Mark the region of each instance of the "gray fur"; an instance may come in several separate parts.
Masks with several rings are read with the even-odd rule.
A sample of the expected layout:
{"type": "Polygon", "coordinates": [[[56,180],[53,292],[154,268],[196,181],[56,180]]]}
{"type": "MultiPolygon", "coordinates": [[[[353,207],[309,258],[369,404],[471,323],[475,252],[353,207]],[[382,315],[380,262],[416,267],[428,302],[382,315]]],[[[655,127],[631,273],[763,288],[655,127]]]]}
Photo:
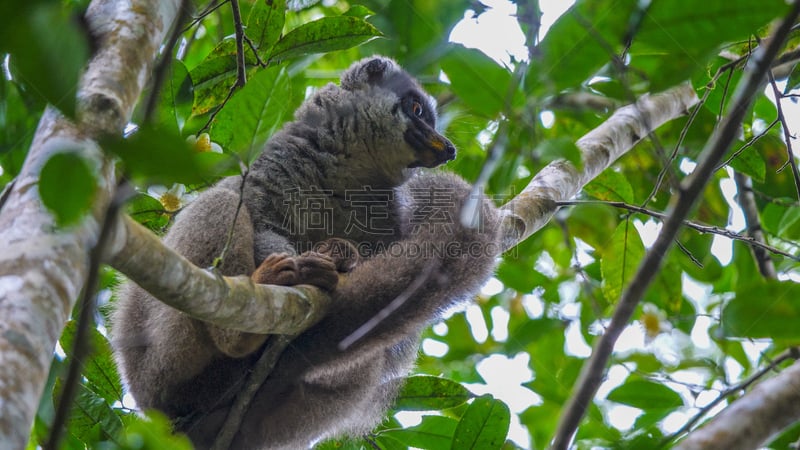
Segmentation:
{"type": "MultiPolygon", "coordinates": [[[[297,111],[294,119],[272,138],[252,168],[245,185],[244,206],[235,224],[234,245],[220,270],[227,275],[251,274],[268,255],[281,251],[299,255],[331,236],[356,241],[363,258],[335,287],[331,312],[319,323],[299,336],[287,349],[256,396],[232,447],[238,449],[300,449],[328,436],[365,434],[380,422],[415,359],[420,332],[445,309],[470,298],[491,275],[498,248],[496,209],[484,199],[482,228],[465,229],[457,218],[470,189],[469,185],[454,175],[419,171],[410,167],[438,165],[453,156],[452,144],[434,131],[435,119],[432,102],[413,79],[388,58],[373,57],[358,62],[342,75],[341,87],[330,84],[311,96],[297,111]],[[400,308],[345,351],[338,350],[339,343],[419,280],[425,281],[400,308]],[[322,200],[330,213],[324,227],[308,227],[297,201],[322,200]],[[366,229],[352,226],[355,215],[369,212],[366,229]],[[370,206],[368,210],[352,201],[354,192],[370,206]],[[312,187],[319,189],[317,194],[302,191],[312,187]]],[[[139,407],[164,410],[200,449],[210,446],[244,377],[262,349],[266,336],[221,329],[194,319],[161,303],[131,283],[122,290],[114,317],[113,340],[122,372],[139,407]]],[[[180,213],[164,241],[201,268],[208,266],[220,252],[234,217],[241,177],[230,177],[207,191],[180,213]]]]}

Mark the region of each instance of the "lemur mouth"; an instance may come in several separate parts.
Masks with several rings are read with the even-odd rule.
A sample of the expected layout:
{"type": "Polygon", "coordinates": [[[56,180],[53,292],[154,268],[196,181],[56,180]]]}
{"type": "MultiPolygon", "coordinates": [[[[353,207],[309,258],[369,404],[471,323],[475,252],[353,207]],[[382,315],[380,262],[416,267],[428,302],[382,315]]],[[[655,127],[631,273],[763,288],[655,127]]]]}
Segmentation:
{"type": "Polygon", "coordinates": [[[455,146],[446,138],[431,128],[425,127],[412,127],[407,130],[405,134],[405,140],[414,148],[416,155],[416,160],[409,165],[408,168],[421,167],[433,168],[455,158],[456,150],[455,146]]]}

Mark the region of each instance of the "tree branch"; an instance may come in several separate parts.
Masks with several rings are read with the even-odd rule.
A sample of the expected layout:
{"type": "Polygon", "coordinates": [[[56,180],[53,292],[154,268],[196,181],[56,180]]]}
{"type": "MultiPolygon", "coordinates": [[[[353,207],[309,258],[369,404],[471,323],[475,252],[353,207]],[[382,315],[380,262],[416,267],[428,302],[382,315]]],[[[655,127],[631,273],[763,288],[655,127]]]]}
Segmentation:
{"type": "Polygon", "coordinates": [[[505,216],[503,223],[504,249],[508,250],[541,228],[548,222],[557,209],[557,202],[571,199],[589,182],[635,145],[639,140],[664,123],[686,113],[698,101],[694,89],[688,84],[684,84],[659,94],[643,97],[634,104],[619,109],[605,122],[578,140],[577,145],[581,152],[583,167],[580,171],[570,162],[561,160],[551,163],[537,173],[522,192],[502,207],[505,216]]]}
{"type": "Polygon", "coordinates": [[[248,276],[225,277],[212,270],[200,269],[181,256],[162,244],[159,238],[129,217],[124,215],[115,231],[107,258],[111,265],[164,303],[196,318],[223,327],[261,334],[297,334],[318,320],[327,308],[329,296],[310,286],[267,286],[253,283],[248,276]]]}
{"type": "Polygon", "coordinates": [[[722,450],[753,449],[761,447],[782,430],[797,421],[800,416],[800,363],[796,362],[776,376],[759,384],[750,392],[727,407],[703,427],[694,431],[684,440],[676,446],[676,450],[722,450]]]}
{"type": "Polygon", "coordinates": [[[47,108],[41,119],[24,165],[0,213],[0,240],[4,246],[0,259],[0,347],[0,389],[3,412],[0,416],[0,441],[8,448],[24,448],[47,376],[56,342],[87,277],[89,269],[89,249],[98,241],[101,224],[115,183],[113,165],[103,154],[93,139],[105,134],[120,133],[130,116],[150,71],[158,49],[177,12],[177,1],[135,0],[128,1],[96,0],[89,7],[85,16],[93,34],[98,38],[99,48],[82,76],[78,97],[79,124],[75,126],[51,108],[47,108]],[[79,224],[69,229],[57,228],[52,216],[41,203],[37,189],[40,170],[50,156],[60,152],[79,152],[95,169],[100,183],[92,213],[79,224]]]}
{"type": "Polygon", "coordinates": [[[764,85],[765,76],[788,34],[794,21],[800,12],[800,1],[796,1],[776,31],[773,37],[755,51],[736,90],[730,109],[702,151],[699,162],[693,173],[683,180],[679,189],[670,201],[671,211],[658,237],[641,262],[637,271],[618,303],[611,321],[604,334],[597,340],[590,358],[584,365],[574,391],[562,413],[552,447],[556,449],[566,449],[602,381],[606,365],[617,339],[627,325],[637,305],[657,273],[664,258],[682,225],[711,176],[716,166],[737,136],[744,115],[755,96],[764,85]]]}
{"type": "MultiPolygon", "coordinates": [[[[767,246],[752,188],[752,182],[750,178],[738,172],[734,172],[734,179],[738,192],[737,197],[737,201],[742,209],[745,218],[747,235],[758,245],[752,245],[751,250],[760,272],[763,277],[767,279],[777,279],[777,275],[775,267],[770,257],[767,253],[768,249],[763,246],[767,246]]],[[[795,256],[795,260],[800,259],[795,256]]]]}

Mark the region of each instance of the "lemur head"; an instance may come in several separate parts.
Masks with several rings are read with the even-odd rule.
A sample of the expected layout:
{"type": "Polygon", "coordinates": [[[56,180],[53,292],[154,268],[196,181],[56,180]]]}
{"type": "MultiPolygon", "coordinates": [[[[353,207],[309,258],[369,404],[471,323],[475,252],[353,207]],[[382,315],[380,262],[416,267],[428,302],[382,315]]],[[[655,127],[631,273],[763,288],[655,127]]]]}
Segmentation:
{"type": "Polygon", "coordinates": [[[416,80],[389,58],[374,56],[354,63],[341,77],[341,89],[355,93],[362,92],[377,102],[391,102],[387,106],[400,123],[394,123],[395,128],[404,125],[403,140],[414,150],[414,157],[407,167],[434,167],[453,159],[456,151],[454,145],[446,138],[436,131],[436,112],[434,99],[422,89],[416,80]]]}

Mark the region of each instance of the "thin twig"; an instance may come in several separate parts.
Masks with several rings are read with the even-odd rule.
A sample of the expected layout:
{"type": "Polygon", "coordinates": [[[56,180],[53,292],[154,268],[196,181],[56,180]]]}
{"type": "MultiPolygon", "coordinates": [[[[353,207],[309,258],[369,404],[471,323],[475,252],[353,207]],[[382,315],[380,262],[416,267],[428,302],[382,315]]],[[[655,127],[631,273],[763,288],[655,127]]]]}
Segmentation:
{"type": "Polygon", "coordinates": [[[715,170],[716,171],[720,170],[726,167],[742,153],[749,148],[756,142],[763,137],[780,121],[777,117],[767,128],[757,135],[753,136],[727,159],[717,166],[715,170]]]}
{"type": "Polygon", "coordinates": [[[259,359],[255,364],[252,371],[246,380],[242,388],[238,393],[222,427],[215,440],[211,450],[228,450],[241,425],[242,420],[258,390],[263,384],[274,367],[280,356],[293,339],[292,335],[275,335],[269,342],[259,359]]]}
{"type": "MultiPolygon", "coordinates": [[[[730,239],[744,242],[752,247],[757,248],[800,262],[800,256],[793,255],[756,239],[752,236],[747,236],[716,226],[701,224],[687,220],[683,220],[683,225],[704,234],[713,234],[722,236],[730,239]]],[[[561,201],[555,203],[559,206],[567,206],[591,203],[599,203],[630,211],[647,215],[662,220],[666,220],[669,216],[667,214],[628,204],[623,202],[605,201],[561,201]]]]}
{"type": "Polygon", "coordinates": [[[800,349],[793,347],[783,352],[766,366],[760,369],[754,374],[736,385],[732,386],[721,392],[719,396],[701,409],[685,424],[678,430],[663,439],[658,448],[662,448],[682,435],[687,432],[703,417],[707,414],[726,398],[741,391],[745,390],[754,383],[773,370],[780,364],[789,359],[798,359],[800,349]]]}
{"type": "Polygon", "coordinates": [[[771,71],[768,74],[770,86],[771,86],[775,97],[775,101],[778,117],[781,123],[783,131],[785,143],[787,150],[787,162],[777,171],[780,172],[785,168],[787,164],[790,166],[794,180],[799,201],[800,199],[800,171],[798,168],[792,149],[792,143],[793,137],[790,131],[782,109],[782,97],[771,71]]]}
{"type": "Polygon", "coordinates": [[[246,66],[244,48],[244,33],[240,10],[238,0],[230,0],[234,22],[237,57],[237,78],[235,86],[238,87],[244,87],[246,83],[246,66]]]}
{"type": "Polygon", "coordinates": [[[800,1],[795,1],[791,9],[766,46],[760,47],[754,54],[737,89],[729,112],[703,150],[700,161],[692,174],[682,182],[672,201],[673,209],[663,226],[660,234],[641,262],[636,274],[619,301],[607,330],[597,341],[591,357],[584,365],[574,391],[563,411],[552,446],[559,450],[568,448],[571,440],[603,379],[603,374],[618,337],[627,326],[640,300],[657,273],[680,228],[710,179],[714,169],[736,137],[746,111],[763,85],[765,75],[787,37],[792,25],[800,12],[800,1]]]}

